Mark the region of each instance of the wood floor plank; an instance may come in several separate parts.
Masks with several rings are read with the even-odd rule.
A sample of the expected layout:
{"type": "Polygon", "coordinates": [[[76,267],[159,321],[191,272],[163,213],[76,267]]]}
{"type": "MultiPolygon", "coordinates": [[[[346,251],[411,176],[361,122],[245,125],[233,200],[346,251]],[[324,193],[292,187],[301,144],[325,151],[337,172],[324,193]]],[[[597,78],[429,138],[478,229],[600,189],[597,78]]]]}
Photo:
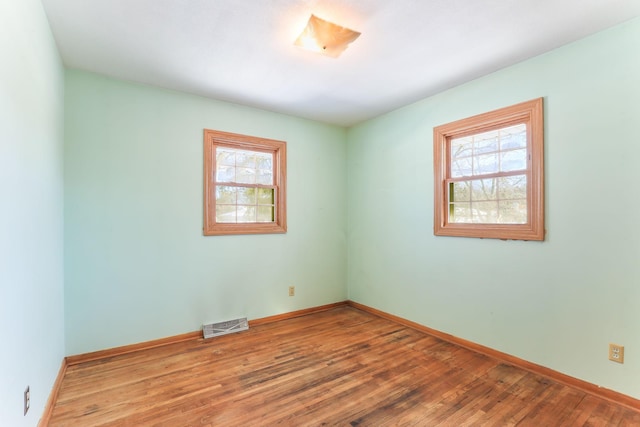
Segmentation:
{"type": "Polygon", "coordinates": [[[640,413],[604,400],[399,324],[345,305],[331,310],[253,327],[248,331],[207,340],[193,340],[68,366],[50,420],[50,426],[288,426],[346,425],[357,426],[640,426],[640,413]]]}

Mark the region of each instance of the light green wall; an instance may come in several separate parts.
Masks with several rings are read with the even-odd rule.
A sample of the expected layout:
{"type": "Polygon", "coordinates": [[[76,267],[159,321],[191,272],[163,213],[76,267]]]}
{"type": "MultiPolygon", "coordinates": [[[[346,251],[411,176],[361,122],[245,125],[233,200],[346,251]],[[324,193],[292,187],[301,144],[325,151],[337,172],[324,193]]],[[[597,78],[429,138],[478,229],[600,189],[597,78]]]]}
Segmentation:
{"type": "Polygon", "coordinates": [[[66,72],[65,113],[65,294],[66,354],[75,354],[198,330],[202,323],[242,316],[257,318],[342,300],[351,299],[635,397],[640,397],[640,287],[640,231],[635,223],[640,211],[634,184],[640,181],[640,170],[634,162],[640,154],[633,126],[640,114],[640,60],[636,50],[640,40],[638,19],[424,100],[345,131],[337,127],[72,70],[66,72]],[[432,127],[539,96],[545,97],[547,238],[543,243],[433,237],[432,127]],[[284,235],[202,237],[202,131],[204,127],[288,141],[288,233],[284,235]],[[620,366],[607,360],[608,342],[626,345],[626,363],[620,366]],[[298,289],[294,299],[286,295],[290,284],[298,289]]]}
{"type": "Polygon", "coordinates": [[[0,1],[0,169],[0,335],[2,342],[0,352],[0,425],[13,427],[37,425],[64,357],[63,266],[63,70],[40,0],[0,1]],[[31,391],[31,407],[27,415],[23,416],[23,393],[28,384],[31,391]]]}
{"type": "Polygon", "coordinates": [[[640,146],[637,128],[640,115],[640,18],[429,98],[353,128],[348,131],[348,209],[349,297],[353,300],[612,389],[640,398],[640,199],[638,195],[640,146]],[[546,242],[540,243],[441,237],[433,236],[433,184],[432,127],[541,96],[545,99],[546,242]],[[625,365],[607,361],[608,342],[626,345],[625,365]]]}
{"type": "Polygon", "coordinates": [[[66,354],[83,353],[198,330],[203,323],[244,316],[253,319],[339,301],[346,299],[346,131],[341,128],[180,93],[115,80],[84,72],[66,71],[65,126],[65,194],[66,354]],[[288,230],[287,234],[248,236],[202,236],[202,197],[203,128],[246,134],[287,141],[288,164],[288,230]],[[287,296],[290,285],[296,285],[296,297],[287,296]]]}

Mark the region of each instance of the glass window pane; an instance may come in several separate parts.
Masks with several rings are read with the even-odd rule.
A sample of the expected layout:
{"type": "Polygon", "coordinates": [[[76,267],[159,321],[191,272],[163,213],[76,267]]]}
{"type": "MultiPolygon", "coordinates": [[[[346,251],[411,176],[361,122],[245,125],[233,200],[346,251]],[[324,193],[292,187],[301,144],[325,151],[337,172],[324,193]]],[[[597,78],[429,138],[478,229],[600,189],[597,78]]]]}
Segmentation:
{"type": "Polygon", "coordinates": [[[235,180],[236,169],[232,166],[219,166],[216,170],[216,182],[234,182],[235,180]]]}
{"type": "Polygon", "coordinates": [[[236,204],[236,187],[224,186],[216,186],[216,204],[236,204]]]}
{"type": "Polygon", "coordinates": [[[501,200],[506,199],[526,199],[527,195],[527,182],[526,175],[515,175],[517,176],[502,177],[498,179],[498,196],[501,200]]]}
{"type": "Polygon", "coordinates": [[[470,207],[470,203],[452,203],[450,210],[450,216],[449,221],[455,223],[471,223],[472,221],[471,211],[470,207]]]}
{"type": "Polygon", "coordinates": [[[256,168],[256,153],[251,151],[236,151],[236,167],[256,168]]]}
{"type": "Polygon", "coordinates": [[[236,181],[234,181],[238,183],[251,184],[255,184],[256,180],[255,169],[240,167],[236,167],[236,181]]]}
{"type": "Polygon", "coordinates": [[[223,223],[236,223],[236,205],[222,205],[216,204],[216,222],[223,223]]]}
{"type": "Polygon", "coordinates": [[[480,154],[492,152],[497,152],[499,149],[499,139],[498,134],[500,133],[496,130],[479,134],[474,136],[474,154],[480,154]]]}
{"type": "Polygon", "coordinates": [[[268,170],[273,171],[273,155],[268,153],[256,153],[256,167],[260,169],[264,169],[268,170]]]}
{"type": "Polygon", "coordinates": [[[471,199],[474,201],[493,200],[497,200],[497,178],[489,179],[475,180],[471,181],[471,199]]]}
{"type": "Polygon", "coordinates": [[[520,124],[502,129],[501,128],[500,137],[500,149],[505,150],[517,148],[526,148],[527,144],[526,131],[526,124],[520,124]]]}
{"type": "Polygon", "coordinates": [[[238,206],[237,213],[237,223],[243,223],[256,222],[256,206],[238,206]]]}
{"type": "Polygon", "coordinates": [[[470,193],[471,181],[464,181],[462,182],[454,182],[450,184],[450,202],[470,201],[470,193]]]}
{"type": "Polygon", "coordinates": [[[498,157],[496,153],[491,154],[475,156],[473,157],[474,167],[474,174],[483,174],[494,173],[498,172],[498,157]]]}
{"type": "Polygon", "coordinates": [[[257,180],[256,180],[258,184],[268,185],[272,185],[273,183],[273,175],[271,170],[268,170],[260,169],[258,170],[257,171],[257,180]]]}
{"type": "Polygon", "coordinates": [[[472,157],[465,157],[463,158],[458,158],[452,161],[451,166],[451,177],[455,177],[472,176],[472,157]]]}
{"type": "Polygon", "coordinates": [[[500,210],[499,223],[506,224],[523,224],[527,223],[527,204],[526,199],[522,200],[518,200],[500,201],[500,210]]]}
{"type": "Polygon", "coordinates": [[[498,201],[482,201],[480,202],[473,202],[472,207],[473,223],[497,223],[499,215],[498,206],[498,201]]]}
{"type": "Polygon", "coordinates": [[[216,152],[216,160],[217,166],[221,166],[225,165],[230,166],[235,166],[235,150],[221,147],[217,147],[216,152]]]}
{"type": "Polygon", "coordinates": [[[270,188],[268,189],[263,188],[259,188],[257,197],[258,199],[258,204],[266,205],[270,205],[274,204],[274,198],[275,190],[270,188]]]}
{"type": "Polygon", "coordinates": [[[273,222],[275,218],[274,217],[274,207],[272,206],[258,206],[257,209],[257,221],[260,222],[273,222]]]}
{"type": "Polygon", "coordinates": [[[473,155],[472,149],[473,145],[472,138],[470,137],[466,137],[462,138],[458,138],[450,140],[450,155],[452,160],[464,157],[469,157],[473,155]]]}
{"type": "Polygon", "coordinates": [[[501,171],[509,171],[526,170],[527,166],[527,149],[520,149],[518,150],[508,151],[501,153],[501,171]]]}
{"type": "Polygon", "coordinates": [[[255,188],[249,188],[239,187],[237,191],[237,204],[249,204],[256,205],[257,189],[255,188]]]}

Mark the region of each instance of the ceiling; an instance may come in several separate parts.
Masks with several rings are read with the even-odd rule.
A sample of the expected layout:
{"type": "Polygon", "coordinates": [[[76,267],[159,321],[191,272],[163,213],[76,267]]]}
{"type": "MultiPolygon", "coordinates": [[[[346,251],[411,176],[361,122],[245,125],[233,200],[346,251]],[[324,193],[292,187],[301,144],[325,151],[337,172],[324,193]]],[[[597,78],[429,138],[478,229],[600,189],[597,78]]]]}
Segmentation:
{"type": "Polygon", "coordinates": [[[181,91],[343,126],[350,126],[599,31],[640,15],[640,0],[277,0],[42,0],[65,65],[122,79],[181,91]],[[338,59],[302,50],[293,44],[312,13],[322,18],[363,33],[338,59]]]}

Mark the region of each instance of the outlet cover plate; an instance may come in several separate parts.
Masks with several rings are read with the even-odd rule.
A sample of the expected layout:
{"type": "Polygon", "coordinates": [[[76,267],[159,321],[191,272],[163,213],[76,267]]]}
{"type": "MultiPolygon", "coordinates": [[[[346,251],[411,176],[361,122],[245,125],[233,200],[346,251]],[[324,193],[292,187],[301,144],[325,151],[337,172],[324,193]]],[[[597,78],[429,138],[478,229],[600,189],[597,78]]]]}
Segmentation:
{"type": "Polygon", "coordinates": [[[609,360],[619,363],[624,363],[624,346],[611,343],[609,345],[609,360]]]}
{"type": "Polygon", "coordinates": [[[28,385],[24,392],[24,415],[26,416],[27,413],[30,407],[30,388],[28,385]]]}

